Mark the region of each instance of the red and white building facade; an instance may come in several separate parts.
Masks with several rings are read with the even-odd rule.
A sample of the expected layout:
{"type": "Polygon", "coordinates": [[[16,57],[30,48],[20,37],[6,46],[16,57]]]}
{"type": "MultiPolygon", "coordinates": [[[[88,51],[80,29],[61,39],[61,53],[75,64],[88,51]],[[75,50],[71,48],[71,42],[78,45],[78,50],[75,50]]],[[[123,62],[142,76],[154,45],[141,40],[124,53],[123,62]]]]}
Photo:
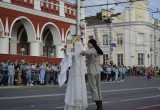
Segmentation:
{"type": "Polygon", "coordinates": [[[68,3],[64,1],[60,0],[0,0],[0,54],[16,54],[14,55],[20,54],[34,56],[43,56],[61,58],[63,57],[63,53],[61,52],[61,48],[63,48],[66,42],[66,37],[68,36],[70,29],[70,25],[75,25],[76,23],[76,8],[75,4],[68,3]]]}

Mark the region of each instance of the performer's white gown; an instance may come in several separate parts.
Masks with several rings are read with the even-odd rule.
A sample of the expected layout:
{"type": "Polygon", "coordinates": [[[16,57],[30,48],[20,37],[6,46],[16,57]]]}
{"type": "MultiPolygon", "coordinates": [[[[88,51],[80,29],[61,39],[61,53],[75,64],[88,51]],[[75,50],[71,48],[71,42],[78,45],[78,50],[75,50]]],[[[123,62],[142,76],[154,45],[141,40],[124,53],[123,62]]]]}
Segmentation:
{"type": "MultiPolygon", "coordinates": [[[[71,60],[68,59],[72,58],[72,64],[70,68],[69,77],[67,84],[67,88],[65,98],[65,105],[64,110],[85,110],[88,106],[87,93],[85,79],[85,75],[87,71],[85,61],[85,57],[80,55],[80,54],[83,50],[83,46],[81,42],[82,41],[78,41],[75,45],[75,53],[67,52],[65,57],[67,58],[63,59],[63,62],[67,62],[71,64],[71,60]]],[[[64,71],[66,68],[64,69],[63,67],[64,71]]]]}

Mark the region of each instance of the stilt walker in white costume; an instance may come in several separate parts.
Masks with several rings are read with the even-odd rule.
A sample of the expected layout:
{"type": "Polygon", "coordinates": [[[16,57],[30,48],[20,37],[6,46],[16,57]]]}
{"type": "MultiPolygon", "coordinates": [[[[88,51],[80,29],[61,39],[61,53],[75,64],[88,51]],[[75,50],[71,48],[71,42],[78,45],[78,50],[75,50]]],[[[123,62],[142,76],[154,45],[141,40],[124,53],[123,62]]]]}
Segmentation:
{"type": "Polygon", "coordinates": [[[64,110],[85,110],[88,106],[87,93],[85,79],[85,75],[87,71],[85,61],[85,57],[80,55],[80,53],[84,50],[83,45],[81,41],[81,36],[79,36],[74,39],[74,53],[73,53],[65,48],[63,49],[65,54],[63,59],[61,63],[61,71],[60,75],[58,79],[59,85],[62,86],[66,80],[66,73],[68,68],[70,67],[68,80],[67,85],[67,87],[65,97],[65,105],[64,110]]]}

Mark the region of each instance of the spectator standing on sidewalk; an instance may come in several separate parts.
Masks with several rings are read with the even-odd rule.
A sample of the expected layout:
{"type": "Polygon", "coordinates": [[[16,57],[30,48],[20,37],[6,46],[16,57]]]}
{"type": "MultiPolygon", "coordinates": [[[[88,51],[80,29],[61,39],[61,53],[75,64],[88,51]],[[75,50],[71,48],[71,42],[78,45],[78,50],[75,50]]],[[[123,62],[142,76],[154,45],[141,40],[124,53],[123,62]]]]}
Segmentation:
{"type": "Polygon", "coordinates": [[[54,68],[55,64],[53,63],[51,67],[50,74],[50,78],[49,82],[50,84],[54,83],[54,70],[55,66],[54,68]]]}
{"type": "Polygon", "coordinates": [[[115,69],[115,65],[114,64],[111,70],[111,74],[112,82],[116,81],[115,80],[115,71],[116,73],[115,69]]]}
{"type": "Polygon", "coordinates": [[[27,65],[23,62],[25,61],[21,61],[21,73],[22,71],[21,76],[21,80],[22,84],[26,84],[25,85],[27,84],[26,73],[25,66],[27,65]]]}
{"type": "Polygon", "coordinates": [[[21,79],[22,75],[22,65],[20,61],[19,63],[18,76],[18,85],[21,85],[22,84],[21,80],[22,82],[22,77],[21,79]]]}
{"type": "Polygon", "coordinates": [[[27,86],[30,86],[28,85],[33,86],[32,82],[31,81],[31,68],[30,63],[26,63],[25,69],[26,71],[27,82],[27,86]]]}
{"type": "Polygon", "coordinates": [[[14,63],[15,72],[14,79],[16,84],[18,84],[18,77],[20,69],[20,66],[17,59],[16,60],[14,63]]]}
{"type": "Polygon", "coordinates": [[[98,65],[98,70],[100,74],[101,80],[102,82],[103,78],[103,69],[101,64],[98,65]]]}
{"type": "Polygon", "coordinates": [[[42,62],[42,65],[40,67],[40,84],[43,85],[44,85],[45,74],[46,66],[45,67],[45,62],[42,62]]]}
{"type": "Polygon", "coordinates": [[[118,81],[118,78],[119,70],[117,65],[115,68],[115,81],[118,81]]]}
{"type": "Polygon", "coordinates": [[[133,76],[137,75],[136,74],[136,68],[137,67],[133,66],[133,76]]]}
{"type": "Polygon", "coordinates": [[[53,67],[54,75],[54,84],[57,85],[58,83],[58,70],[59,72],[58,65],[56,63],[53,67]]]}
{"type": "Polygon", "coordinates": [[[9,86],[13,86],[14,80],[15,70],[14,66],[12,62],[10,62],[8,66],[8,84],[9,86]]]}
{"type": "Polygon", "coordinates": [[[8,74],[7,70],[8,68],[5,62],[2,62],[2,76],[3,74],[2,84],[5,86],[9,85],[8,84],[8,74]]]}
{"type": "Polygon", "coordinates": [[[106,67],[107,77],[107,81],[110,81],[111,75],[111,66],[109,64],[107,68],[106,67]]]}
{"type": "Polygon", "coordinates": [[[122,68],[122,80],[124,81],[125,80],[126,68],[124,65],[122,68]]]}
{"type": "Polygon", "coordinates": [[[122,68],[124,67],[120,66],[119,69],[119,71],[120,81],[122,81],[123,69],[122,68]]]}
{"type": "Polygon", "coordinates": [[[35,61],[33,64],[32,62],[31,69],[31,78],[32,82],[34,82],[35,84],[36,80],[36,66],[35,61]]]}
{"type": "Polygon", "coordinates": [[[0,61],[0,85],[2,85],[2,81],[3,77],[2,72],[2,66],[0,61]]]}
{"type": "Polygon", "coordinates": [[[50,63],[46,65],[46,67],[45,80],[46,84],[48,84],[50,80],[50,74],[51,68],[50,63]]]}

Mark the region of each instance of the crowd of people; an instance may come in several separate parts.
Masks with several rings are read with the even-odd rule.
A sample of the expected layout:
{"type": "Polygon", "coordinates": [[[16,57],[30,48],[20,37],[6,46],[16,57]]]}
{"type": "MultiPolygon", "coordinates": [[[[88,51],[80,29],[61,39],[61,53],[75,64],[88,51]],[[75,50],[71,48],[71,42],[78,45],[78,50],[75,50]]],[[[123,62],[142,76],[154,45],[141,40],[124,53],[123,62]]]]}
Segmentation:
{"type": "MultiPolygon", "coordinates": [[[[57,85],[58,83],[58,76],[60,72],[60,67],[58,64],[54,63],[52,64],[48,62],[43,61],[40,63],[32,62],[34,63],[26,62],[23,58],[21,61],[15,60],[15,62],[10,62],[9,58],[5,61],[1,61],[0,64],[0,85],[8,86],[19,85],[23,85],[32,86],[36,84],[44,85],[47,84],[52,84],[57,85]]],[[[123,81],[125,80],[125,76],[148,76],[146,75],[155,76],[160,76],[160,69],[157,68],[159,67],[151,67],[145,68],[147,67],[140,67],[136,66],[130,67],[132,66],[127,67],[123,65],[121,66],[111,65],[105,64],[107,65],[99,65],[98,71],[99,70],[101,74],[101,81],[113,81],[111,82],[119,81],[123,81]]],[[[86,76],[86,83],[87,81],[87,74],[86,76]]]]}
{"type": "Polygon", "coordinates": [[[134,67],[130,66],[127,67],[123,65],[120,66],[112,65],[105,64],[107,65],[99,65],[99,70],[101,73],[101,80],[104,81],[123,81],[125,80],[125,76],[148,76],[149,80],[150,79],[149,77],[153,76],[158,77],[156,76],[160,76],[160,69],[157,67],[152,67],[154,66],[149,67],[145,68],[147,67],[139,66],[132,66],[134,67]]]}
{"type": "Polygon", "coordinates": [[[8,58],[6,61],[1,61],[0,64],[0,84],[5,86],[22,85],[33,86],[34,84],[38,84],[42,85],[46,84],[50,84],[52,83],[56,85],[58,84],[58,76],[60,69],[59,70],[59,65],[55,63],[55,65],[53,62],[53,64],[43,61],[40,63],[32,62],[34,63],[27,62],[26,63],[24,59],[20,60],[22,61],[15,60],[15,62],[11,62],[8,58]]]}

